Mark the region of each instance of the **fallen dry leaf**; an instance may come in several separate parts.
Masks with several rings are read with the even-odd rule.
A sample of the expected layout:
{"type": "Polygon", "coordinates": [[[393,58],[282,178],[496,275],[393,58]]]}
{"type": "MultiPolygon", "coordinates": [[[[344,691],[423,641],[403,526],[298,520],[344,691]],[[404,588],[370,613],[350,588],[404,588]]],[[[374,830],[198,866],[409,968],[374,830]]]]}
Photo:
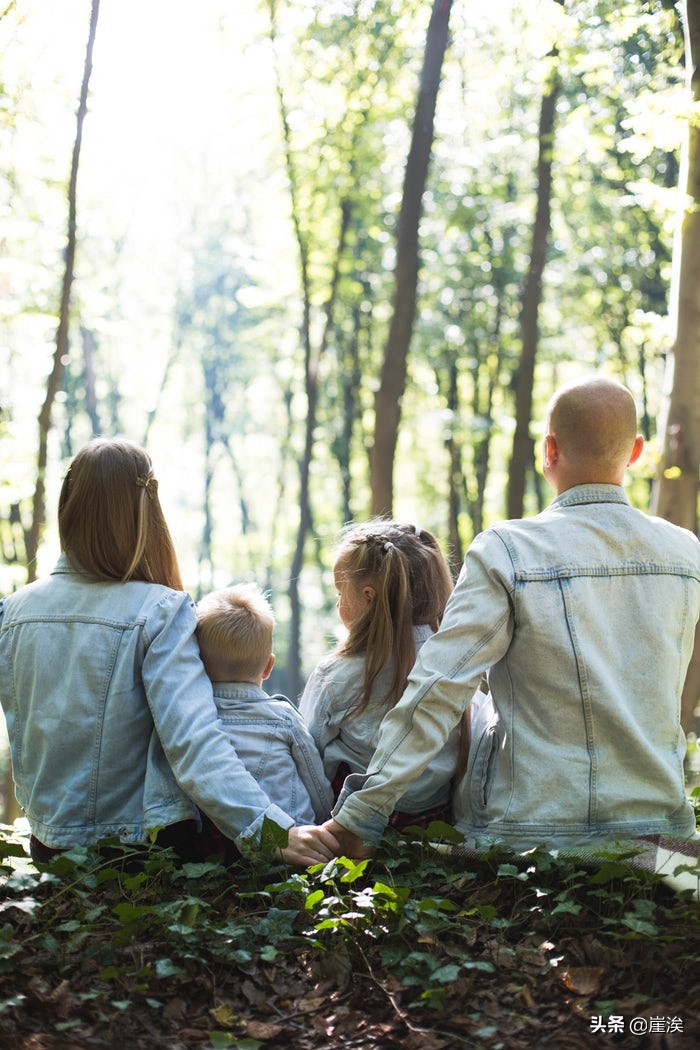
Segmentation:
{"type": "Polygon", "coordinates": [[[602,967],[573,967],[561,972],[561,979],[566,988],[576,995],[587,996],[597,994],[600,990],[601,977],[605,971],[602,967]]]}

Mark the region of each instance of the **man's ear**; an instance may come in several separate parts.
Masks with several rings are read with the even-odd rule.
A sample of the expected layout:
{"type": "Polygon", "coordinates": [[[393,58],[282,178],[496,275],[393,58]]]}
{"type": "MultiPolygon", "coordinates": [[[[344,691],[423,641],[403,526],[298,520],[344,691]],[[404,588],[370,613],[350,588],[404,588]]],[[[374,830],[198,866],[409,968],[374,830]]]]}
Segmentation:
{"type": "Polygon", "coordinates": [[[262,679],[263,681],[269,678],[270,675],[275,664],[276,659],[274,654],[271,654],[266,664],[262,674],[262,679]]]}
{"type": "Polygon", "coordinates": [[[636,436],[631,454],[627,464],[628,467],[638,460],[644,448],[644,438],[641,434],[636,436]]]}
{"type": "Polygon", "coordinates": [[[545,436],[543,446],[543,463],[544,467],[549,467],[557,462],[559,455],[558,447],[555,436],[548,432],[545,436]]]}

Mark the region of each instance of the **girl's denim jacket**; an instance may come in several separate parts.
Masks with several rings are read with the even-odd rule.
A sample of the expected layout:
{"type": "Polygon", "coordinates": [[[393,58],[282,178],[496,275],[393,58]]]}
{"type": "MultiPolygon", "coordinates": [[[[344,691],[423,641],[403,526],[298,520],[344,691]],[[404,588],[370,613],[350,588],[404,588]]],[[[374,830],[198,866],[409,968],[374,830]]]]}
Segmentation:
{"type": "MultiPolygon", "coordinates": [[[[392,672],[391,663],[382,669],[373,686],[370,703],[362,713],[348,718],[348,711],[360,694],[364,673],[364,655],[347,656],[331,654],[319,663],[307,681],[300,703],[300,711],[322,756],[325,773],[332,782],[340,766],[347,766],[352,773],[364,773],[376,748],[381,721],[386,709],[385,698],[391,684],[392,672]]],[[[460,735],[459,728],[455,727],[444,745],[421,774],[414,776],[394,808],[399,812],[416,814],[448,802],[456,766],[460,735]]],[[[414,626],[414,637],[417,652],[433,632],[429,625],[414,626]]]]}
{"type": "Polygon", "coordinates": [[[195,636],[196,613],[189,595],[150,583],[96,581],[73,569],[63,554],[49,578],[29,585],[0,602],[0,699],[6,715],[17,798],[26,813],[33,834],[48,847],[64,848],[116,835],[126,842],[147,841],[148,830],[186,819],[200,820],[196,805],[243,851],[257,843],[265,816],[287,829],[295,821],[270,801],[241,763],[219,721],[210,682],[204,670],[195,636]]]}
{"type": "Polygon", "coordinates": [[[438,633],[423,645],[403,698],[383,720],[378,746],[365,777],[349,777],[334,814],[343,825],[367,840],[377,839],[396,800],[437,754],[486,671],[496,711],[472,741],[468,770],[455,799],[459,827],[469,840],[498,840],[517,848],[576,845],[596,839],[627,839],[642,834],[694,835],[694,813],[684,789],[685,738],[680,725],[680,696],[693,646],[700,605],[700,543],[692,533],[632,508],[619,485],[583,485],[564,492],[543,513],[531,519],[508,521],[474,539],[438,633]]]}

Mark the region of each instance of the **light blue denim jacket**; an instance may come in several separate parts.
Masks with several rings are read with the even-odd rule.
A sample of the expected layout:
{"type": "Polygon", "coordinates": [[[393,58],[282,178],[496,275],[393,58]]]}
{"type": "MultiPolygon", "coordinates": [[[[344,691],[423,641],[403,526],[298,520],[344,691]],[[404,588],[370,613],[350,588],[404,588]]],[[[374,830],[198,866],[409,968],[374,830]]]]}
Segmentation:
{"type": "Polygon", "coordinates": [[[64,848],[117,834],[124,841],[146,841],[148,829],[199,816],[194,802],[243,850],[255,848],[265,815],[286,829],[295,822],[284,810],[273,804],[241,763],[219,721],[210,682],[203,668],[195,635],[197,618],[190,596],[152,583],[95,581],[75,571],[62,555],[51,575],[16,592],[0,603],[0,700],[6,715],[17,798],[29,821],[33,834],[48,847],[64,848]]]}
{"type": "MultiPolygon", "coordinates": [[[[332,781],[342,763],[354,773],[365,773],[377,745],[380,724],[386,708],[384,701],[390,687],[393,670],[391,664],[382,669],[373,686],[370,702],[362,713],[347,719],[347,711],[360,695],[364,674],[364,655],[347,656],[332,654],[320,661],[308,679],[300,701],[300,711],[321,753],[326,774],[332,781]]],[[[459,727],[455,727],[444,745],[425,770],[413,779],[394,808],[401,813],[418,814],[449,801],[457,760],[460,737],[459,727]]],[[[416,652],[434,632],[429,625],[413,626],[416,652]]]]}
{"type": "Polygon", "coordinates": [[[684,791],[685,738],[680,725],[680,699],[700,608],[700,543],[690,532],[632,509],[619,485],[583,485],[566,491],[535,518],[505,522],[479,535],[472,544],[438,633],[423,646],[403,697],[383,721],[378,746],[365,777],[349,777],[334,813],[343,825],[369,841],[378,839],[396,800],[442,746],[486,670],[496,713],[472,742],[469,767],[455,802],[459,826],[469,841],[499,840],[515,848],[572,846],[595,839],[627,839],[643,833],[694,835],[694,813],[684,791]]]}
{"type": "Polygon", "coordinates": [[[318,749],[300,713],[290,700],[280,695],[270,696],[262,687],[249,683],[228,683],[214,682],[213,689],[220,720],[228,733],[238,756],[269,798],[293,817],[295,824],[304,825],[319,823],[329,818],[333,801],[333,792],[326,776],[318,749]]]}

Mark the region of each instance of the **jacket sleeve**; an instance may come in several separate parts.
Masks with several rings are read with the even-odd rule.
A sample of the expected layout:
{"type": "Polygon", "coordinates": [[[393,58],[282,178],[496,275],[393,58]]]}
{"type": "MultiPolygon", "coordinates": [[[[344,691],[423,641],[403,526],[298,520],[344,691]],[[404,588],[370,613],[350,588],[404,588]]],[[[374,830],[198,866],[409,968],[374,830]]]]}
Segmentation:
{"type": "Polygon", "coordinates": [[[468,553],[454,591],[448,602],[440,630],[423,644],[403,695],[382,721],[376,750],[369,764],[367,774],[353,774],[347,778],[333,814],[339,823],[365,840],[375,841],[380,837],[397,802],[411,782],[420,775],[440,749],[470,703],[483,674],[506,653],[513,633],[512,566],[505,546],[496,533],[486,532],[476,538],[468,553]]]}
{"type": "Polygon", "coordinates": [[[323,763],[318,749],[299,712],[290,704],[291,753],[301,780],[309,794],[317,822],[321,822],[329,818],[333,802],[333,791],[324,770],[323,763]]]}
{"type": "Polygon", "coordinates": [[[333,720],[333,693],[324,661],[314,669],[307,682],[299,704],[299,712],[321,756],[323,756],[326,748],[340,733],[339,720],[333,720]]]}
{"type": "Polygon", "coordinates": [[[170,591],[149,616],[144,630],[143,683],[154,723],[166,757],[181,788],[243,852],[257,846],[265,817],[286,829],[294,824],[293,819],[270,800],[241,762],[219,721],[210,681],[202,664],[195,635],[197,621],[194,604],[188,594],[170,591]]]}

